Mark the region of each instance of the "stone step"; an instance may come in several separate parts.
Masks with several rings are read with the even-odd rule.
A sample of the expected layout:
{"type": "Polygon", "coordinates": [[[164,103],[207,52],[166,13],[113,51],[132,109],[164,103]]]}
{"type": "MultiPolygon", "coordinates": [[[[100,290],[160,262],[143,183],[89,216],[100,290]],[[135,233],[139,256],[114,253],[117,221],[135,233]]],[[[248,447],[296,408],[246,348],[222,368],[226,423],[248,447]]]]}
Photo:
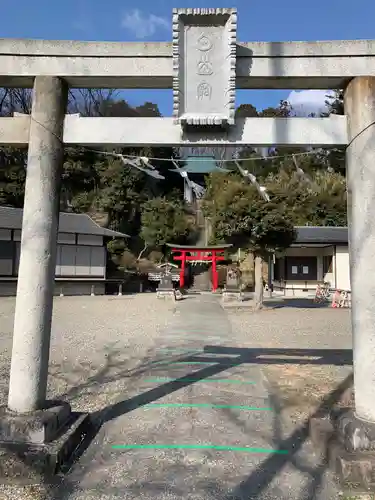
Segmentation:
{"type": "Polygon", "coordinates": [[[202,291],[207,291],[211,289],[212,287],[212,283],[208,272],[206,271],[201,273],[194,276],[193,283],[191,290],[202,291]]]}

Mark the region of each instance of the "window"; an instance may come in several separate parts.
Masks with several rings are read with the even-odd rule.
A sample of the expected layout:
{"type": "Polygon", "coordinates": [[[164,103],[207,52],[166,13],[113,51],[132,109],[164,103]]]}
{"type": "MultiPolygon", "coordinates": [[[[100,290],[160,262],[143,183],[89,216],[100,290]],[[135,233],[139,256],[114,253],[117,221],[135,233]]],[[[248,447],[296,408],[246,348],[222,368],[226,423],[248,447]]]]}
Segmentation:
{"type": "Polygon", "coordinates": [[[78,234],[78,239],[77,241],[78,245],[85,245],[102,246],[103,244],[103,237],[101,236],[94,235],[78,234]]]}
{"type": "Polygon", "coordinates": [[[76,242],[76,235],[71,233],[60,233],[59,231],[58,236],[58,243],[63,244],[70,244],[74,245],[76,242]]]}
{"type": "MultiPolygon", "coordinates": [[[[56,265],[55,274],[58,277],[97,277],[104,278],[106,269],[106,253],[104,247],[70,245],[57,245],[56,265]]],[[[6,242],[0,241],[0,276],[12,276],[13,266],[13,258],[14,260],[14,271],[17,277],[20,257],[20,243],[6,242]]]]}
{"type": "Polygon", "coordinates": [[[72,245],[58,245],[57,253],[56,272],[56,276],[74,277],[87,277],[91,276],[100,277],[104,277],[106,264],[105,259],[106,254],[104,247],[72,245]]]}
{"type": "Polygon", "coordinates": [[[294,281],[313,281],[317,280],[317,257],[301,257],[297,256],[295,257],[287,256],[286,259],[286,279],[294,281]]]}
{"type": "Polygon", "coordinates": [[[13,272],[14,245],[14,243],[10,241],[0,241],[0,276],[12,276],[13,272]]]}
{"type": "Polygon", "coordinates": [[[14,269],[14,273],[17,277],[18,275],[19,265],[20,261],[20,257],[21,245],[19,241],[15,242],[15,256],[14,269]]]}
{"type": "Polygon", "coordinates": [[[62,245],[58,245],[59,250],[57,256],[57,265],[56,267],[60,266],[59,269],[61,276],[75,276],[76,272],[76,246],[62,245]]]}

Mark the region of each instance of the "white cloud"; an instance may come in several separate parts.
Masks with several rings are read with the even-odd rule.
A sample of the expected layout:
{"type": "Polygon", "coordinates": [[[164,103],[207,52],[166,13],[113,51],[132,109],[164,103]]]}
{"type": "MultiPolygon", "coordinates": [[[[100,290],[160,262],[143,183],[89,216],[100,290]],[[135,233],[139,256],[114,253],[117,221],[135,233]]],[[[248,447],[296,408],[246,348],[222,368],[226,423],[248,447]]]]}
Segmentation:
{"type": "Polygon", "coordinates": [[[329,90],[307,90],[295,91],[293,90],[289,95],[287,99],[294,111],[297,116],[306,116],[312,113],[319,114],[328,110],[324,101],[327,101],[329,95],[333,95],[333,92],[329,90]]]}
{"type": "Polygon", "coordinates": [[[170,23],[164,18],[153,14],[143,14],[138,8],[133,10],[125,13],[122,20],[122,27],[133,33],[137,39],[142,39],[147,38],[153,35],[160,29],[170,29],[171,27],[170,23]]]}

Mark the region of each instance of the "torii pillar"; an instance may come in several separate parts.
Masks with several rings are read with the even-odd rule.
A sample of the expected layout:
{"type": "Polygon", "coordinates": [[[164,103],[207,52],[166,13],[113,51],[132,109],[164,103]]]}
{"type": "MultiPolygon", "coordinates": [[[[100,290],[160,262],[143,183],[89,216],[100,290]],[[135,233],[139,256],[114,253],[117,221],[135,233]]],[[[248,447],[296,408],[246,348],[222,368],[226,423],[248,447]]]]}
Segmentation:
{"type": "Polygon", "coordinates": [[[19,414],[29,413],[42,409],[45,403],[48,368],[56,255],[60,190],[63,156],[62,134],[67,98],[67,89],[65,83],[58,78],[46,77],[35,77],[34,94],[32,107],[22,228],[20,263],[18,277],[8,404],[9,410],[19,414]]]}
{"type": "Polygon", "coordinates": [[[366,490],[375,490],[375,77],[355,77],[345,89],[344,98],[345,113],[348,119],[349,143],[346,150],[346,168],[347,172],[350,272],[352,302],[351,315],[353,342],[354,389],[355,405],[354,411],[345,411],[331,420],[331,428],[328,420],[317,420],[312,423],[312,438],[319,441],[323,431],[329,435],[327,450],[330,458],[330,463],[345,483],[357,484],[366,490]]]}
{"type": "Polygon", "coordinates": [[[63,158],[63,129],[68,90],[64,81],[56,77],[37,76],[34,83],[23,216],[20,261],[17,290],[9,389],[8,406],[0,409],[0,477],[20,477],[24,480],[39,478],[43,480],[54,475],[57,465],[67,458],[74,450],[87,429],[88,419],[86,415],[73,417],[68,403],[46,401],[56,258],[60,188],[63,158]]]}
{"type": "Polygon", "coordinates": [[[348,117],[349,143],[346,154],[347,167],[349,229],[350,273],[352,296],[352,309],[351,313],[353,337],[354,375],[355,399],[355,415],[363,421],[375,423],[375,77],[357,77],[350,82],[345,92],[345,112],[348,117]]]}

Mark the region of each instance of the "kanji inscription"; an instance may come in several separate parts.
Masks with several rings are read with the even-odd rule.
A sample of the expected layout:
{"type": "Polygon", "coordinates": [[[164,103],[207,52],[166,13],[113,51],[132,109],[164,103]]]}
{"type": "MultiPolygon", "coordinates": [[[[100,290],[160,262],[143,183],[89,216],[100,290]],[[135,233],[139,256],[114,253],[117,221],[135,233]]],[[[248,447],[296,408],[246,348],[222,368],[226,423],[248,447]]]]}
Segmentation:
{"type": "Polygon", "coordinates": [[[173,86],[174,96],[174,116],[177,122],[183,125],[206,126],[222,126],[234,124],[235,96],[236,33],[237,21],[237,15],[235,9],[210,9],[175,9],[173,19],[173,56],[174,78],[173,86]]]}

